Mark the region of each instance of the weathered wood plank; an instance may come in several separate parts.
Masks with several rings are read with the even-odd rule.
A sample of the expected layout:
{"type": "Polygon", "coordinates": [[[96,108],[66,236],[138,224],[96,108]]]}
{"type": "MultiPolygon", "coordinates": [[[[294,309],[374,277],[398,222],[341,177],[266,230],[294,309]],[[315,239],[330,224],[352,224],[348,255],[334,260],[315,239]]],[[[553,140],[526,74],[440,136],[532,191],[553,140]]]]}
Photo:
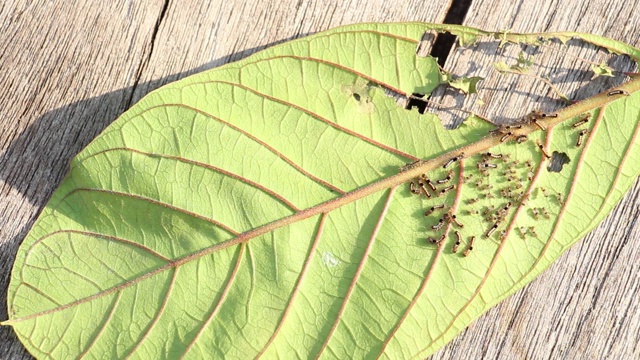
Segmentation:
{"type": "MultiPolygon", "coordinates": [[[[0,144],[0,302],[0,319],[6,319],[6,294],[9,276],[17,248],[50,195],[64,176],[68,162],[115,118],[152,89],[190,74],[237,60],[272,44],[344,24],[369,21],[443,21],[450,0],[429,1],[409,0],[400,7],[389,1],[308,2],[293,0],[270,2],[256,0],[233,4],[222,1],[191,1],[175,2],[157,0],[144,2],[119,1],[109,2],[95,0],[74,4],[70,2],[35,2],[23,0],[0,4],[0,63],[4,66],[0,76],[0,144]]],[[[1,327],[0,332],[0,358],[17,359],[30,358],[9,327],[1,327]]]]}
{"type": "MultiPolygon", "coordinates": [[[[343,24],[366,21],[442,21],[449,2],[407,1],[400,7],[389,1],[307,2],[285,1],[274,4],[256,1],[233,6],[223,2],[193,1],[189,4],[157,1],[139,5],[122,1],[113,5],[93,0],[77,7],[62,2],[30,5],[25,1],[0,6],[0,62],[7,71],[0,72],[0,112],[2,116],[0,139],[0,204],[0,302],[5,303],[8,278],[17,247],[42,207],[63,176],[69,160],[99,132],[135,101],[152,89],[186,75],[241,58],[268,45],[343,24]]],[[[478,358],[639,358],[637,335],[640,331],[639,269],[635,264],[640,248],[633,240],[640,238],[640,228],[635,220],[639,214],[639,188],[638,183],[609,219],[528,287],[496,307],[434,357],[438,359],[478,358]]],[[[491,29],[512,28],[516,31],[575,30],[604,35],[634,43],[638,37],[638,11],[623,2],[579,4],[568,2],[564,4],[494,1],[475,1],[465,24],[491,29]]],[[[535,107],[553,108],[548,98],[503,98],[493,94],[482,113],[503,120],[516,118],[536,100],[535,107]]],[[[9,329],[0,327],[0,356],[13,359],[28,357],[9,329]]],[[[583,97],[606,88],[604,81],[598,88],[583,88],[574,83],[566,88],[570,94],[583,97]]],[[[463,55],[450,59],[448,66],[463,73],[469,68],[463,55]]],[[[570,59],[562,63],[549,60],[553,67],[573,65],[570,59]]],[[[6,318],[6,308],[0,306],[0,319],[6,318]]],[[[482,65],[491,64],[488,57],[482,65]]]]}
{"type": "MultiPolygon", "coordinates": [[[[609,217],[595,230],[565,254],[535,281],[527,287],[489,311],[446,347],[434,355],[432,359],[635,359],[640,358],[638,339],[640,332],[640,280],[640,268],[634,264],[640,252],[640,226],[636,220],[640,214],[640,185],[638,182],[609,217]]],[[[637,4],[620,1],[562,2],[541,2],[520,1],[516,3],[497,0],[473,2],[464,24],[492,30],[510,29],[516,32],[555,31],[559,30],[589,32],[625,41],[640,47],[640,18],[637,4]]],[[[506,81],[514,80],[491,71],[491,63],[497,61],[496,52],[517,57],[521,48],[514,46],[499,50],[495,44],[480,44],[476,50],[454,50],[445,67],[459,74],[488,76],[481,84],[480,93],[487,105],[477,107],[470,98],[463,106],[500,121],[516,120],[533,109],[554,110],[562,105],[543,82],[520,77],[513,88],[507,88],[506,81]],[[528,94],[532,91],[543,96],[531,98],[528,94]]],[[[611,87],[622,78],[601,78],[591,81],[589,65],[575,58],[571,54],[597,62],[610,59],[611,55],[593,48],[571,46],[548,55],[536,55],[536,62],[548,66],[540,71],[543,76],[555,69],[567,69],[551,79],[571,98],[581,99],[611,87]],[[569,71],[577,66],[587,71],[569,71]]],[[[608,64],[617,69],[632,70],[627,60],[620,58],[608,64]]],[[[464,100],[448,95],[441,100],[447,104],[464,100]]]]}

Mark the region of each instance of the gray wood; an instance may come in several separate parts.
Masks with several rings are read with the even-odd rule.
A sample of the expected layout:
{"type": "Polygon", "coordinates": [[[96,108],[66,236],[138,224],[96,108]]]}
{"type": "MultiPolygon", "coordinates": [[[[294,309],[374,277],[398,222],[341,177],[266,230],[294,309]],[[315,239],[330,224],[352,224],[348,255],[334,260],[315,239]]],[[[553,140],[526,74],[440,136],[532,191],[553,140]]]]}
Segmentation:
{"type": "MultiPolygon", "coordinates": [[[[187,75],[239,59],[270,45],[343,24],[368,21],[443,21],[450,1],[404,1],[401,6],[391,1],[237,1],[151,1],[141,2],[92,0],[76,6],[63,2],[34,2],[25,0],[0,3],[0,89],[0,198],[0,319],[6,319],[6,288],[17,247],[62,177],[71,158],[122,112],[152,89],[187,75]]],[[[640,308],[640,270],[634,261],[640,254],[638,217],[640,186],[638,182],[607,220],[527,287],[488,312],[460,336],[432,357],[436,359],[484,358],[519,359],[639,358],[640,308]]],[[[520,31],[578,30],[607,36],[639,45],[638,7],[621,0],[577,3],[475,0],[469,12],[465,24],[490,29],[512,29],[520,31]]],[[[560,104],[547,96],[536,99],[514,96],[502,98],[497,91],[484,101],[489,105],[480,112],[503,121],[519,117],[531,105],[549,110],[560,104]]],[[[0,327],[0,358],[30,358],[9,327],[0,327]]],[[[580,98],[609,87],[608,78],[599,80],[598,87],[584,87],[585,79],[574,73],[566,74],[563,90],[580,98]]],[[[445,67],[461,74],[469,71],[469,52],[455,50],[445,67]]],[[[491,53],[472,56],[479,66],[491,64],[491,53]]],[[[548,59],[550,66],[570,67],[575,60],[548,59]]],[[[443,99],[472,109],[473,102],[462,103],[449,92],[443,99]]],[[[589,54],[583,48],[579,54],[607,60],[606,53],[589,54]]],[[[482,85],[487,88],[500,84],[488,78],[482,85]]],[[[524,82],[517,84],[527,91],[532,87],[524,82]]],[[[536,89],[545,95],[545,87],[536,83],[536,89]]],[[[623,60],[614,65],[626,66],[623,60]]]]}

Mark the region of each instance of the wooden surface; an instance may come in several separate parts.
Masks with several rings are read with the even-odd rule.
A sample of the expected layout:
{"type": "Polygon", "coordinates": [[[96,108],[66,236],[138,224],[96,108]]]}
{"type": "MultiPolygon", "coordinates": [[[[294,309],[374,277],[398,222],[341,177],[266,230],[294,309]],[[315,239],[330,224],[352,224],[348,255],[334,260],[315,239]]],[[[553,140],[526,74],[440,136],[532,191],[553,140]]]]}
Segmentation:
{"type": "MultiPolygon", "coordinates": [[[[17,248],[66,171],[69,160],[114,119],[151,90],[184,76],[242,58],[267,46],[344,24],[368,21],[443,21],[451,3],[445,0],[392,2],[385,0],[327,2],[323,1],[173,1],[153,0],[144,2],[87,0],[76,6],[65,2],[15,0],[0,4],[0,163],[0,320],[6,319],[6,288],[17,248]]],[[[447,346],[434,355],[433,359],[640,359],[640,268],[636,259],[640,258],[640,186],[638,182],[606,221],[574,247],[531,284],[484,315],[447,346]]],[[[640,4],[627,1],[538,1],[474,0],[463,23],[492,30],[511,29],[518,32],[564,30],[591,32],[640,45],[640,4]]],[[[534,107],[550,110],[561,105],[541,83],[518,81],[512,90],[536,88],[544,96],[534,99],[507,93],[499,79],[488,78],[483,84],[487,106],[478,109],[485,115],[508,122],[534,107]]],[[[482,44],[473,52],[454,48],[445,67],[459,74],[484,74],[476,69],[490,64],[497,50],[494,44],[482,44]]],[[[604,79],[585,87],[589,77],[584,73],[567,71],[553,79],[569,95],[578,99],[604,90],[620,79],[604,79]]],[[[9,327],[0,327],[0,359],[30,358],[9,327]]],[[[596,61],[611,59],[608,54],[578,47],[566,50],[596,61]]],[[[553,56],[543,59],[550,67],[570,69],[576,58],[553,56]]],[[[440,101],[474,107],[453,94],[444,93],[440,101]]],[[[628,60],[618,59],[612,64],[618,69],[630,69],[628,60]]]]}

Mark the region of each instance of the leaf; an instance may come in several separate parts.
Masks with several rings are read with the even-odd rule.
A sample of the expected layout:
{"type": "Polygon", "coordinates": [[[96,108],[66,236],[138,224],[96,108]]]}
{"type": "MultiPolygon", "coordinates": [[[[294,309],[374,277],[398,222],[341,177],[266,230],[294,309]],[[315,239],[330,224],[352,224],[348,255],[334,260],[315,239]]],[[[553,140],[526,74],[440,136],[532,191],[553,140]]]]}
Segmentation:
{"type": "Polygon", "coordinates": [[[477,83],[484,78],[475,76],[473,77],[460,77],[452,80],[448,82],[451,87],[458,89],[466,94],[473,94],[477,93],[477,83]]]}
{"type": "Polygon", "coordinates": [[[504,61],[500,61],[493,64],[494,68],[498,71],[502,73],[507,73],[526,74],[529,72],[530,68],[533,63],[533,57],[526,57],[524,52],[520,52],[516,64],[512,65],[507,65],[504,61]]]}
{"type": "Polygon", "coordinates": [[[592,70],[596,76],[604,76],[613,77],[613,69],[606,64],[602,63],[597,65],[592,65],[591,70],[592,68],[592,70]]]}
{"type": "MultiPolygon", "coordinates": [[[[241,61],[180,80],[152,92],[113,123],[75,158],[68,174],[24,240],[14,264],[8,299],[10,319],[2,324],[12,326],[29,351],[37,357],[68,358],[83,356],[121,358],[133,355],[140,358],[213,357],[239,358],[268,357],[404,358],[430,355],[486,310],[526,284],[606,216],[640,173],[639,125],[640,117],[640,79],[551,114],[534,113],[518,128],[497,127],[475,114],[454,130],[445,130],[436,114],[409,111],[395,104],[398,97],[430,93],[441,81],[436,60],[415,55],[416,44],[426,29],[467,35],[465,42],[487,35],[516,42],[538,41],[540,34],[492,33],[460,26],[412,23],[408,24],[366,24],[346,26],[270,48],[241,61]]],[[[547,36],[577,37],[638,59],[640,51],[620,42],[585,34],[555,33],[547,36]]]]}

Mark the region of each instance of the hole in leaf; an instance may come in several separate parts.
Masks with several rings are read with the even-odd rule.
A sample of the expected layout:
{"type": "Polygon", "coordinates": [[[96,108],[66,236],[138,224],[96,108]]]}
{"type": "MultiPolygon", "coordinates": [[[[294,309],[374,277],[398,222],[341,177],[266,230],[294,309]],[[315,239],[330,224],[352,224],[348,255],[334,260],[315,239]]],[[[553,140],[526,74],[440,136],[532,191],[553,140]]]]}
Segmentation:
{"type": "Polygon", "coordinates": [[[420,40],[416,49],[416,55],[420,57],[424,57],[429,56],[436,36],[434,32],[426,31],[422,36],[420,40]]]}
{"type": "Polygon", "coordinates": [[[424,95],[425,94],[419,94],[415,93],[410,96],[406,105],[405,109],[410,110],[414,108],[415,106],[420,114],[424,114],[425,111],[427,106],[427,101],[423,99],[424,95]]]}
{"type": "MultiPolygon", "coordinates": [[[[448,33],[440,33],[436,38],[431,51],[431,56],[437,58],[440,66],[444,67],[446,61],[457,37],[455,35],[448,33]]],[[[460,25],[462,24],[471,5],[471,0],[453,0],[443,22],[445,24],[456,24],[460,25]]]]}
{"type": "Polygon", "coordinates": [[[569,164],[570,160],[569,156],[565,153],[564,152],[560,153],[561,152],[554,151],[552,154],[547,170],[550,172],[560,172],[565,164],[569,164]]]}

